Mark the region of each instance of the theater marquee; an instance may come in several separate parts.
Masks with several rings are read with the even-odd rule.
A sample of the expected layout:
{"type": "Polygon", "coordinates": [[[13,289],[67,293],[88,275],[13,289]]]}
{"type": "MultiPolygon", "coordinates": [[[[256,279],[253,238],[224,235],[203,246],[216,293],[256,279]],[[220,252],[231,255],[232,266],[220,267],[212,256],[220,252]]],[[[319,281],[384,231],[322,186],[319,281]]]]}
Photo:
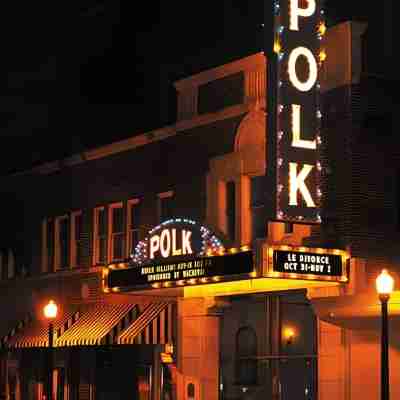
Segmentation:
{"type": "Polygon", "coordinates": [[[278,277],[293,279],[306,279],[331,280],[344,282],[348,282],[348,263],[349,257],[346,251],[338,249],[329,249],[300,247],[281,245],[283,246],[273,246],[268,249],[268,265],[267,270],[268,275],[278,277]]]}
{"type": "Polygon", "coordinates": [[[273,9],[266,11],[273,14],[273,36],[267,57],[268,65],[268,107],[275,111],[268,114],[268,138],[270,146],[269,157],[275,161],[271,178],[275,181],[276,198],[275,209],[277,219],[284,221],[321,223],[320,210],[320,202],[322,194],[320,185],[322,166],[319,158],[321,142],[321,120],[319,72],[327,55],[321,46],[321,41],[326,29],[323,20],[324,16],[320,0],[277,0],[273,2],[273,9]]]}
{"type": "Polygon", "coordinates": [[[103,282],[105,291],[133,290],[191,285],[230,280],[240,278],[244,273],[247,279],[253,271],[253,256],[251,251],[246,247],[239,249],[233,248],[227,249],[222,239],[208,228],[189,219],[179,218],[166,221],[151,230],[146,238],[138,244],[131,258],[128,262],[110,264],[104,271],[103,282]]]}

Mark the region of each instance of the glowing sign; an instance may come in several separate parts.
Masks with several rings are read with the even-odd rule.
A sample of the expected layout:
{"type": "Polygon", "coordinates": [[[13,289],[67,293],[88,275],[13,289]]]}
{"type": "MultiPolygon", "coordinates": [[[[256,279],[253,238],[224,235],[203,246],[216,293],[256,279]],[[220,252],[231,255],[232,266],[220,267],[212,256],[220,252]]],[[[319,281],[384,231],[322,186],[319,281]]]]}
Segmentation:
{"type": "Polygon", "coordinates": [[[178,258],[183,258],[194,255],[200,256],[217,254],[225,249],[220,238],[207,227],[197,223],[195,221],[185,218],[176,218],[165,221],[159,225],[150,230],[146,238],[138,243],[133,254],[131,256],[131,262],[136,265],[141,265],[157,261],[163,262],[165,259],[178,258]]]}
{"type": "Polygon", "coordinates": [[[303,275],[334,276],[341,277],[343,273],[342,256],[333,254],[321,254],[309,252],[288,251],[276,250],[275,249],[273,259],[273,270],[284,273],[293,273],[303,275]]]}
{"type": "Polygon", "coordinates": [[[322,193],[320,186],[322,168],[319,159],[321,140],[321,117],[319,91],[319,72],[326,54],[321,48],[321,40],[326,31],[321,6],[321,0],[274,0],[273,8],[267,11],[273,14],[273,37],[269,39],[268,64],[268,108],[276,111],[268,113],[268,127],[269,159],[276,160],[270,172],[276,188],[275,217],[283,221],[320,223],[320,201],[322,193]]]}
{"type": "Polygon", "coordinates": [[[134,252],[128,262],[111,264],[103,272],[103,286],[105,291],[125,291],[167,287],[174,287],[203,284],[216,282],[222,279],[227,280],[237,279],[242,274],[246,274],[246,279],[254,270],[252,253],[246,245],[240,249],[232,248],[225,252],[225,246],[222,241],[211,229],[192,220],[185,218],[176,218],[164,222],[150,230],[146,238],[138,243],[134,252]]]}

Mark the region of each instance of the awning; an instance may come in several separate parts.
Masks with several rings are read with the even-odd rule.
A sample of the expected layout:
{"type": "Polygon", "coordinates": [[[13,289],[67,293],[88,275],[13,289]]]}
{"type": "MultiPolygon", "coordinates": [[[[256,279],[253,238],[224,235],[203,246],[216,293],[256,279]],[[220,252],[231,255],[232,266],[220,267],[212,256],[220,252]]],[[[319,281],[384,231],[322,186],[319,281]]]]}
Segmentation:
{"type": "MultiPolygon", "coordinates": [[[[47,320],[41,319],[43,320],[33,320],[29,323],[27,323],[13,334],[10,335],[4,339],[5,343],[8,347],[20,348],[33,347],[48,347],[48,329],[49,325],[47,320]]],[[[76,322],[79,317],[79,311],[76,309],[69,309],[64,312],[62,316],[54,322],[54,341],[76,322]]]]}
{"type": "Polygon", "coordinates": [[[118,344],[165,344],[173,341],[174,334],[173,329],[175,318],[174,311],[174,307],[173,303],[163,302],[157,303],[150,303],[138,318],[118,336],[118,344]]]}
{"type": "MultiPolygon", "coordinates": [[[[126,303],[118,304],[102,302],[68,309],[54,322],[54,334],[53,347],[59,347],[116,344],[149,344],[153,345],[170,343],[174,340],[175,307],[173,303],[165,302],[154,302],[146,304],[140,306],[134,303],[126,303]]],[[[28,320],[21,322],[1,340],[5,346],[13,348],[35,348],[48,346],[48,320],[28,320]]]]}
{"type": "Polygon", "coordinates": [[[96,303],[83,310],[82,314],[75,324],[74,324],[59,337],[55,341],[55,346],[59,347],[66,346],[111,344],[115,342],[117,336],[129,323],[133,318],[133,311],[137,304],[118,304],[96,303]]]}

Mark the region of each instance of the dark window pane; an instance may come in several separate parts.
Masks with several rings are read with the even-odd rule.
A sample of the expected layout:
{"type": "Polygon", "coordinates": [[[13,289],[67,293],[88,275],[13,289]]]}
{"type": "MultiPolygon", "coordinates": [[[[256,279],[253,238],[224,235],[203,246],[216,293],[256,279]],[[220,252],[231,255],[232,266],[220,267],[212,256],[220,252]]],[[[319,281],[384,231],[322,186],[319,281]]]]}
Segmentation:
{"type": "Polygon", "coordinates": [[[99,209],[98,212],[98,231],[99,235],[104,235],[106,234],[107,222],[105,209],[99,209]]]}
{"type": "Polygon", "coordinates": [[[124,235],[123,233],[121,234],[117,234],[113,235],[113,259],[122,259],[123,257],[123,249],[124,235]]]}
{"type": "Polygon", "coordinates": [[[129,223],[131,228],[138,228],[140,225],[141,221],[141,207],[140,203],[136,203],[138,204],[132,204],[131,206],[130,219],[129,223]]]}
{"type": "Polygon", "coordinates": [[[103,263],[105,263],[107,259],[107,241],[105,237],[100,237],[98,243],[99,249],[98,256],[98,262],[103,263]]]}
{"type": "Polygon", "coordinates": [[[293,223],[287,222],[285,222],[284,227],[284,233],[286,234],[293,233],[293,223]]]}
{"type": "Polygon", "coordinates": [[[52,271],[53,270],[54,256],[54,221],[49,220],[47,223],[47,259],[48,271],[52,271]]]}
{"type": "Polygon", "coordinates": [[[123,227],[123,208],[121,207],[114,207],[116,208],[112,208],[112,232],[115,233],[119,232],[123,232],[124,228],[123,227]]]}
{"type": "Polygon", "coordinates": [[[82,223],[83,219],[81,214],[79,214],[75,216],[75,252],[75,258],[76,256],[75,262],[75,266],[81,266],[82,262],[82,223]]]}
{"type": "Polygon", "coordinates": [[[70,222],[68,218],[62,218],[59,223],[59,237],[60,259],[60,263],[59,268],[66,268],[69,264],[69,257],[70,251],[69,253],[70,245],[70,222]]]}
{"type": "Polygon", "coordinates": [[[251,206],[264,206],[267,195],[267,177],[265,176],[256,176],[251,178],[251,206]]]}
{"type": "Polygon", "coordinates": [[[235,196],[235,182],[227,182],[226,187],[226,204],[227,226],[227,233],[230,239],[235,240],[236,219],[235,196]]]}
{"type": "Polygon", "coordinates": [[[79,214],[75,216],[75,239],[77,240],[81,240],[82,230],[82,215],[79,214]]]}

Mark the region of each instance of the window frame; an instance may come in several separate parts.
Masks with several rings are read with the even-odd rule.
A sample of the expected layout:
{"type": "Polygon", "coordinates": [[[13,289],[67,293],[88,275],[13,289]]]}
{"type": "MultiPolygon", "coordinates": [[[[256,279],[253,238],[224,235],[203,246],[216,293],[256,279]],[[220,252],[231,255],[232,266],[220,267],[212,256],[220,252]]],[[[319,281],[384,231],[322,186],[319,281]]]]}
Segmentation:
{"type": "Polygon", "coordinates": [[[81,210],[71,212],[70,231],[70,269],[82,267],[82,261],[78,262],[78,249],[83,250],[81,248],[83,240],[82,241],[83,214],[81,210]],[[81,234],[80,238],[76,238],[76,221],[79,216],[81,219],[81,234]]]}
{"type": "Polygon", "coordinates": [[[54,247],[54,271],[63,270],[69,269],[71,264],[71,254],[70,250],[71,242],[71,219],[69,213],[63,215],[55,217],[54,220],[54,243],[53,241],[54,247]],[[66,243],[68,254],[68,261],[66,266],[61,266],[61,253],[62,249],[61,247],[60,228],[62,221],[67,221],[65,220],[69,221],[69,236],[67,240],[67,245],[66,243]]]}
{"type": "MultiPolygon", "coordinates": [[[[108,260],[108,254],[106,254],[106,258],[103,262],[99,259],[100,255],[100,239],[102,238],[106,240],[106,253],[108,253],[108,238],[107,231],[101,237],[99,234],[99,213],[104,211],[107,218],[107,211],[106,206],[99,206],[94,208],[93,213],[93,236],[94,240],[93,245],[93,263],[95,266],[98,265],[107,264],[108,260]]],[[[106,225],[107,229],[107,220],[106,225]]]]}
{"type": "Polygon", "coordinates": [[[166,199],[170,199],[174,197],[175,195],[174,191],[172,190],[168,190],[170,191],[161,192],[157,194],[157,207],[158,219],[159,223],[164,222],[164,220],[161,214],[162,214],[162,201],[166,199]]]}
{"type": "Polygon", "coordinates": [[[123,202],[116,202],[109,205],[107,214],[108,218],[107,225],[108,223],[108,250],[106,258],[108,262],[116,261],[124,259],[125,249],[126,223],[125,219],[124,206],[123,202]],[[122,209],[122,218],[123,218],[121,231],[113,233],[113,229],[114,217],[113,211],[116,209],[122,209]],[[122,237],[122,246],[121,257],[117,258],[114,257],[114,242],[116,237],[122,237]]]}
{"type": "Polygon", "coordinates": [[[134,232],[137,232],[140,241],[140,225],[136,225],[134,221],[132,225],[132,216],[134,207],[140,207],[140,199],[138,198],[128,199],[127,206],[127,210],[126,233],[126,257],[130,258],[130,251],[134,249],[133,245],[133,240],[134,232]]]}

